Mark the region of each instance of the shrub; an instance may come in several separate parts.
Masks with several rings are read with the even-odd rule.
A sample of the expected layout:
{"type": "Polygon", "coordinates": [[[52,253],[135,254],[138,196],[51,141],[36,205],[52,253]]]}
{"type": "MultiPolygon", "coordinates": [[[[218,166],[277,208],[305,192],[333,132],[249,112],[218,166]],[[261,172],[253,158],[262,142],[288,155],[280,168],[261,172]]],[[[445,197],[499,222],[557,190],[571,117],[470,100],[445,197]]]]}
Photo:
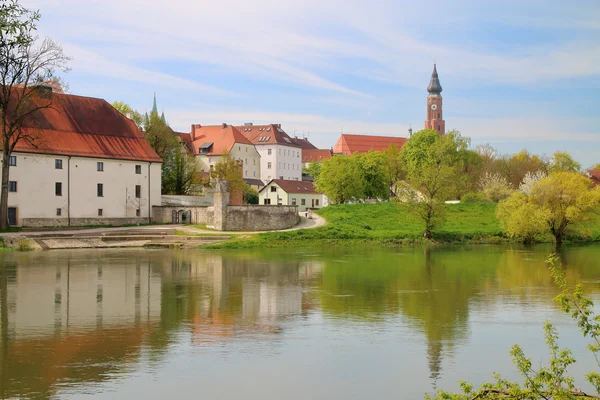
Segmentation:
{"type": "Polygon", "coordinates": [[[488,201],[485,195],[481,192],[471,192],[466,194],[460,199],[462,204],[463,203],[479,203],[486,202],[488,201]]]}
{"type": "Polygon", "coordinates": [[[17,251],[23,252],[32,251],[33,249],[29,243],[28,240],[19,240],[19,242],[17,244],[17,251]]]}

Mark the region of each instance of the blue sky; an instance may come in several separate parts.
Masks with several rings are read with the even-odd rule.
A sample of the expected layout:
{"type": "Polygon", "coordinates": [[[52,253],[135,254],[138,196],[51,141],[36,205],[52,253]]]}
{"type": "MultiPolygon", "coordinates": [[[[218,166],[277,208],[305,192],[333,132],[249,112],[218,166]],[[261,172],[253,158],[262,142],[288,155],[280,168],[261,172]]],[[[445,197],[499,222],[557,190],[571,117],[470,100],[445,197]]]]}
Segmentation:
{"type": "Polygon", "coordinates": [[[199,0],[25,0],[25,6],[41,10],[40,35],[55,38],[73,59],[66,79],[73,94],[125,101],[140,111],[150,110],[154,91],[173,129],[188,133],[190,124],[244,123],[281,123],[288,134],[306,135],[319,147],[330,148],[342,132],[406,136],[410,123],[415,130],[423,128],[428,83],[435,57],[443,89],[446,128],[460,130],[474,145],[489,143],[505,154],[527,149],[538,154],[550,154],[557,150],[567,150],[586,167],[600,161],[600,2],[596,0],[559,1],[513,0],[492,1],[478,0],[433,1],[277,0],[199,0]]]}

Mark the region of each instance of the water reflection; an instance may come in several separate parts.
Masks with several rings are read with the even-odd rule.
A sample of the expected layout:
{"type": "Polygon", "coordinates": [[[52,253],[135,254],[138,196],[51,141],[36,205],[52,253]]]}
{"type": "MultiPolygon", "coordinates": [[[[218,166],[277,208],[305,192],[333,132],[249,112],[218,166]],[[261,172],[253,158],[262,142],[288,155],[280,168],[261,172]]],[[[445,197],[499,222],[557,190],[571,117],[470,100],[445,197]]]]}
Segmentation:
{"type": "MultiPolygon", "coordinates": [[[[484,247],[429,250],[331,250],[317,254],[304,252],[265,252],[141,251],[93,252],[83,251],[1,255],[0,284],[1,342],[0,396],[7,397],[53,398],[70,390],[103,393],[102,383],[118,378],[124,380],[148,370],[159,371],[168,358],[177,354],[173,346],[190,345],[195,349],[224,350],[233,358],[240,345],[259,358],[272,351],[279,352],[278,368],[291,368],[298,359],[289,350],[305,338],[291,334],[306,326],[315,328],[307,335],[314,346],[331,341],[331,334],[354,339],[356,346],[342,350],[355,355],[365,349],[384,358],[391,349],[374,347],[369,340],[377,336],[402,350],[408,364],[419,365],[418,357],[426,361],[424,379],[411,377],[404,383],[409,393],[424,393],[444,379],[444,366],[458,349],[472,346],[471,330],[479,325],[472,313],[495,319],[507,306],[559,313],[551,301],[556,293],[543,261],[550,249],[484,247]],[[424,351],[415,354],[421,343],[424,351]]],[[[588,291],[599,292],[600,246],[565,249],[562,256],[570,282],[584,282],[588,291]]],[[[309,379],[326,380],[351,366],[338,364],[335,371],[322,369],[309,379]]],[[[396,381],[384,382],[371,387],[371,393],[383,395],[396,381]]],[[[337,358],[341,349],[324,345],[324,357],[337,358]]]]}

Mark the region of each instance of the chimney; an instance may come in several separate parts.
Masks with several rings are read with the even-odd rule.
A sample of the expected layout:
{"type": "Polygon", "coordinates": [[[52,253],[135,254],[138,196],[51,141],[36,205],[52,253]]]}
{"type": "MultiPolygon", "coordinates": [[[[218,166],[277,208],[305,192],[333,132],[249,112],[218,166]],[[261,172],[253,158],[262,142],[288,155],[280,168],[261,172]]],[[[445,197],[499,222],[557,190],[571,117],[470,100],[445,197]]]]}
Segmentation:
{"type": "Polygon", "coordinates": [[[193,124],[191,124],[191,129],[190,136],[192,141],[196,140],[195,139],[195,125],[193,124]]]}
{"type": "Polygon", "coordinates": [[[128,119],[132,119],[132,114],[131,112],[127,112],[125,115],[128,119]]]}
{"type": "Polygon", "coordinates": [[[227,123],[222,123],[222,127],[223,129],[227,127],[227,123]]]}
{"type": "Polygon", "coordinates": [[[278,128],[281,128],[281,124],[276,124],[274,125],[278,128]]]}
{"type": "Polygon", "coordinates": [[[41,98],[50,99],[52,96],[53,89],[52,85],[49,84],[45,82],[37,82],[39,83],[34,83],[30,86],[32,89],[36,91],[41,98]]]}

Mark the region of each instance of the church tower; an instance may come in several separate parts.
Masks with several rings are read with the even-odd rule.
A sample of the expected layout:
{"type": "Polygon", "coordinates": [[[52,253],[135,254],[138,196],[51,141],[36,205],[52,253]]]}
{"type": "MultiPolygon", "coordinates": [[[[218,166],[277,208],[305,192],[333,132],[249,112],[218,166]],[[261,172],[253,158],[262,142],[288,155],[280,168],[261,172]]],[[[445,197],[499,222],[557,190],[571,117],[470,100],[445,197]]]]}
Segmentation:
{"type": "Polygon", "coordinates": [[[427,90],[429,94],[427,98],[427,119],[425,122],[425,129],[437,130],[440,135],[445,135],[445,122],[443,118],[442,95],[441,97],[442,88],[440,84],[436,67],[434,62],[434,66],[429,85],[428,84],[427,90]]]}

